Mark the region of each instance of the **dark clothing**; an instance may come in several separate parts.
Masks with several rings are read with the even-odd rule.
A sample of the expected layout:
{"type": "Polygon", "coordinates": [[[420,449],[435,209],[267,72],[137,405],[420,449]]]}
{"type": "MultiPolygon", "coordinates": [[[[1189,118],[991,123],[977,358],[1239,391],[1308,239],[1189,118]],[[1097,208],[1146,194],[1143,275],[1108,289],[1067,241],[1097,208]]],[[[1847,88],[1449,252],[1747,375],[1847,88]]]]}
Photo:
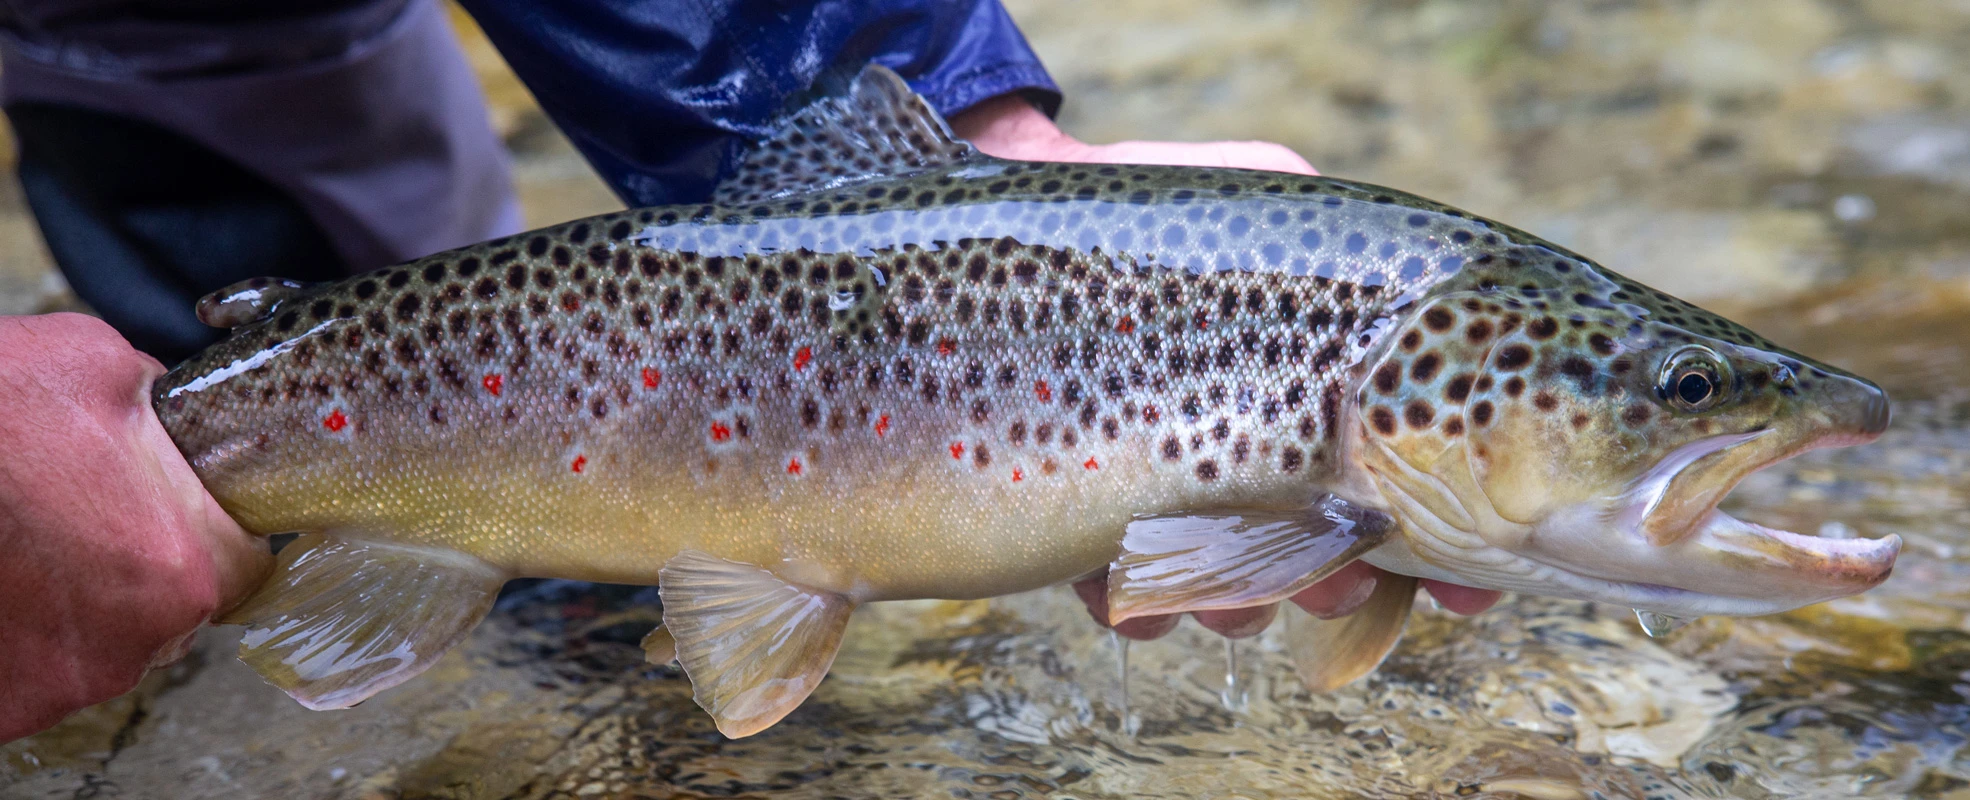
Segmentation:
{"type": "Polygon", "coordinates": [[[548,114],[630,207],[695,202],[707,197],[720,174],[734,165],[743,146],[764,137],[775,121],[829,69],[851,75],[859,65],[875,61],[895,70],[946,116],[996,95],[1025,90],[1051,114],[1060,99],[1056,88],[998,0],[840,0],[812,3],[754,0],[625,3],[614,0],[462,0],[548,114]]]}
{"type": "Polygon", "coordinates": [[[219,332],[201,324],[188,310],[211,288],[270,271],[301,281],[331,281],[344,275],[345,265],[324,233],[290,194],[183,136],[150,123],[70,106],[21,103],[8,107],[19,150],[18,175],[49,250],[78,296],[117,328],[135,346],[167,363],[187,357],[219,332]]]}
{"type": "Polygon", "coordinates": [[[8,0],[0,14],[0,102],[72,107],[140,121],[178,134],[290,194],[324,231],[348,269],[365,270],[512,232],[522,224],[502,145],[491,129],[479,87],[440,5],[432,0],[302,0],[270,4],[253,0],[8,0]]]}
{"type": "MultiPolygon", "coordinates": [[[[22,143],[22,178],[38,222],[69,282],[126,336],[169,363],[203,346],[219,334],[196,325],[188,298],[255,275],[313,278],[327,262],[346,274],[517,231],[522,226],[503,149],[487,123],[483,97],[436,1],[427,0],[12,0],[0,8],[0,95],[22,143]],[[177,192],[154,178],[88,164],[98,153],[63,141],[108,143],[196,166],[173,173],[177,192]]],[[[802,3],[749,0],[466,0],[466,5],[551,116],[622,198],[632,206],[695,201],[707,196],[720,173],[820,76],[874,60],[896,69],[947,116],[997,94],[1021,91],[1051,112],[1059,94],[997,0],[824,0],[802,3]]]]}

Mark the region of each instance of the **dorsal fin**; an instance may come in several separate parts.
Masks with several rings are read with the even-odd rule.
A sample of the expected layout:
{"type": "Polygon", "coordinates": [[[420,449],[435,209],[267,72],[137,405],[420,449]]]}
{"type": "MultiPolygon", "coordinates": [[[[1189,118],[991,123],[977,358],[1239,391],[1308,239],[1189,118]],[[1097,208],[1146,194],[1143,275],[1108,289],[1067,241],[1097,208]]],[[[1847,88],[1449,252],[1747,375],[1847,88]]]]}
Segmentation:
{"type": "Polygon", "coordinates": [[[736,172],[715,189],[713,201],[721,204],[739,205],[904,175],[976,157],[978,151],[955,137],[942,118],[892,70],[872,63],[861,70],[846,94],[819,98],[783,121],[776,133],[747,152],[736,172]]]}
{"type": "Polygon", "coordinates": [[[287,279],[260,277],[234,283],[199,299],[194,310],[201,322],[212,327],[230,329],[265,318],[282,302],[307,292],[308,284],[287,279]]]}

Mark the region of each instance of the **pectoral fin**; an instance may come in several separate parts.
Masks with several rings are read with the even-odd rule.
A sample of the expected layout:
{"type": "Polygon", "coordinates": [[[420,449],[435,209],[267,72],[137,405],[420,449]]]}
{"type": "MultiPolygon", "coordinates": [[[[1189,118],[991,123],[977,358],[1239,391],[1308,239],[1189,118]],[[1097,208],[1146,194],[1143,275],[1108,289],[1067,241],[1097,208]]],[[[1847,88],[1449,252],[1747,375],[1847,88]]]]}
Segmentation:
{"type": "Polygon", "coordinates": [[[1288,598],[1381,544],[1395,527],[1389,516],[1328,495],[1308,510],[1221,515],[1178,515],[1143,518],[1129,524],[1121,543],[1122,552],[1110,567],[1108,588],[1110,624],[1140,616],[1250,607],[1288,598]]]}
{"type": "Polygon", "coordinates": [[[397,545],[311,533],[301,536],[280,552],[275,574],[257,594],[219,621],[249,626],[240,644],[239,657],[269,682],[312,710],[347,708],[418,675],[469,633],[490,608],[507,574],[475,558],[448,550],[397,545]]]}
{"type": "Polygon", "coordinates": [[[674,638],[674,654],[693,684],[694,697],[728,738],[744,737],[769,727],[797,707],[819,684],[833,662],[854,604],[845,596],[792,584],[759,567],[728,561],[695,551],[686,551],[668,561],[659,574],[659,591],[664,604],[663,628],[674,638]]]}
{"type": "Polygon", "coordinates": [[[1339,619],[1326,620],[1299,614],[1285,632],[1288,648],[1303,682],[1314,692],[1325,692],[1339,688],[1373,671],[1389,654],[1400,639],[1413,604],[1418,579],[1408,576],[1385,573],[1374,578],[1377,582],[1368,600],[1355,612],[1339,619]]]}

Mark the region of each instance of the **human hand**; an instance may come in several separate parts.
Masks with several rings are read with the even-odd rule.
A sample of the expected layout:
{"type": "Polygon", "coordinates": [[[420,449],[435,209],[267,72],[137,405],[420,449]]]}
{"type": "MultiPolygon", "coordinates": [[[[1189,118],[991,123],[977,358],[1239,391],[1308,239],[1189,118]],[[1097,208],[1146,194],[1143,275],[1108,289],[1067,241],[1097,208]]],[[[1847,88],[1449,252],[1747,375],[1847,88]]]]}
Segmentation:
{"type": "MultiPolygon", "coordinates": [[[[1018,160],[1177,165],[1246,168],[1309,175],[1318,173],[1293,150],[1275,143],[1255,141],[1183,142],[1128,141],[1102,145],[1086,144],[1059,130],[1052,121],[1023,99],[1008,95],[989,99],[951,118],[954,132],[988,155],[1018,160]]],[[[1293,596],[1290,600],[1318,618],[1346,617],[1367,600],[1383,571],[1364,562],[1355,562],[1293,596]]],[[[1107,574],[1103,572],[1077,581],[1073,587],[1097,622],[1130,639],[1155,639],[1168,633],[1178,623],[1178,615],[1138,616],[1111,627],[1107,620],[1107,574]]],[[[1243,609],[1197,612],[1192,615],[1204,627],[1227,637],[1240,638],[1257,635],[1274,619],[1276,603],[1243,609]]],[[[1444,608],[1465,615],[1481,612],[1496,603],[1501,593],[1426,579],[1422,583],[1444,608]]]]}
{"type": "Polygon", "coordinates": [[[77,314],[0,318],[0,510],[0,664],[0,743],[37,732],[84,707],[113,698],[133,688],[146,671],[182,657],[194,632],[213,615],[240,602],[259,587],[273,564],[266,542],[244,531],[219,508],[171,441],[149,404],[149,384],[165,370],[97,319],[77,314]]]}

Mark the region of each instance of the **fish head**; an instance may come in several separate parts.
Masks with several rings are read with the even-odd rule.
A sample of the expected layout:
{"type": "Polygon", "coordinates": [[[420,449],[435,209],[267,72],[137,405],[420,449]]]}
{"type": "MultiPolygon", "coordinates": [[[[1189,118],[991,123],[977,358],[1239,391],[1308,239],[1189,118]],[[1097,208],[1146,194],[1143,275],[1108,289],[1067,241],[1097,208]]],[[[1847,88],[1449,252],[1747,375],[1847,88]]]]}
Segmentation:
{"type": "Polygon", "coordinates": [[[1581,261],[1564,270],[1520,270],[1513,282],[1477,275],[1429,300],[1382,344],[1356,397],[1358,459],[1404,528],[1395,561],[1445,579],[1494,588],[1613,602],[1679,616],[1771,613],[1862,591],[1886,580],[1899,550],[1899,539],[1824,539],[1768,528],[1720,512],[1717,505],[1747,474],[1812,449],[1871,442],[1890,419],[1886,394],[1874,383],[1779,347],[1735,323],[1581,261]]]}

